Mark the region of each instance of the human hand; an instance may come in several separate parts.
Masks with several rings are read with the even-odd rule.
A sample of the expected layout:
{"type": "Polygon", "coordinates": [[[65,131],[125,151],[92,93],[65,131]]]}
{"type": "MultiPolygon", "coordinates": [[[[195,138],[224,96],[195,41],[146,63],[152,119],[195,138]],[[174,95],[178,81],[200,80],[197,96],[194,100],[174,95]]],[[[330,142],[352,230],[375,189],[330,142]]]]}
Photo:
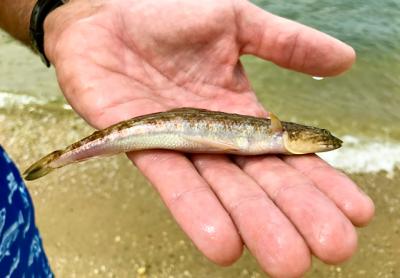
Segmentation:
{"type": "MultiPolygon", "coordinates": [[[[269,14],[246,1],[238,0],[206,1],[150,0],[73,0],[50,13],[45,22],[45,52],[55,67],[60,85],[69,103],[87,122],[98,128],[104,128],[112,124],[138,115],[185,106],[263,116],[268,114],[258,102],[239,61],[240,54],[253,54],[283,67],[317,76],[335,75],[349,68],[354,60],[354,52],[350,47],[324,34],[291,21],[269,14]]],[[[222,155],[186,155],[174,152],[153,150],[131,153],[127,155],[156,188],[178,223],[204,255],[216,263],[226,265],[239,259],[244,243],[269,275],[283,277],[296,277],[307,271],[311,263],[311,253],[327,263],[337,263],[348,259],[356,249],[357,236],[354,227],[364,225],[372,218],[374,207],[372,202],[349,178],[329,166],[315,155],[299,156],[266,156],[229,158],[222,155]]]]}

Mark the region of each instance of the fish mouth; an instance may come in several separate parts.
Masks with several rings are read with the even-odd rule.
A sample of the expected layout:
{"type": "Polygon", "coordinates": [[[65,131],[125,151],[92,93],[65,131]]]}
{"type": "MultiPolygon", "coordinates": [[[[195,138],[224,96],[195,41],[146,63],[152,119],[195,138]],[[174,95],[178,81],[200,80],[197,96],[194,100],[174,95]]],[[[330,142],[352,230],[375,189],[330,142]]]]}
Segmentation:
{"type": "Polygon", "coordinates": [[[344,142],[340,139],[332,135],[331,135],[325,140],[321,141],[320,145],[321,145],[322,148],[323,146],[323,150],[320,151],[324,152],[322,151],[328,151],[337,149],[341,147],[343,143],[344,142]]]}
{"type": "Polygon", "coordinates": [[[313,136],[309,136],[304,138],[292,139],[290,137],[287,133],[284,133],[283,140],[284,138],[284,145],[286,149],[289,154],[305,154],[312,153],[325,152],[337,149],[342,146],[343,141],[336,137],[330,134],[325,134],[325,136],[321,136],[320,134],[313,136]]]}
{"type": "Polygon", "coordinates": [[[333,145],[335,148],[340,148],[342,146],[343,142],[342,140],[332,135],[333,139],[335,142],[333,145]]]}

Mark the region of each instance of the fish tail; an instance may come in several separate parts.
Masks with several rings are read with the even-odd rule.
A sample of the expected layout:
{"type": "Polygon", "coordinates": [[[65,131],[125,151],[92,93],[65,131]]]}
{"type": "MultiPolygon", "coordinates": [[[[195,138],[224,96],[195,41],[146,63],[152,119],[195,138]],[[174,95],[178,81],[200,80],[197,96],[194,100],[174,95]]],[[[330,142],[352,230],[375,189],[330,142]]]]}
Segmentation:
{"type": "Polygon", "coordinates": [[[52,167],[50,164],[58,158],[64,153],[60,150],[56,150],[42,158],[33,164],[27,169],[24,171],[23,176],[25,180],[34,180],[39,178],[49,173],[53,170],[60,167],[52,167]]]}

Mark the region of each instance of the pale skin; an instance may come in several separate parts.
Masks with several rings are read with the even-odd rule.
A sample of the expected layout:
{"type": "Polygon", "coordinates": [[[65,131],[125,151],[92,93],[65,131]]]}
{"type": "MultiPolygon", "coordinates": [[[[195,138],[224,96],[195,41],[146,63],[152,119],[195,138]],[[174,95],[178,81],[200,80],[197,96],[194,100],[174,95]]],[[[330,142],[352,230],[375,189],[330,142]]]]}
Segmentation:
{"type": "MultiPolygon", "coordinates": [[[[251,54],[272,62],[279,66],[315,76],[334,76],[350,68],[355,58],[353,48],[318,31],[271,14],[243,0],[201,1],[157,0],[74,0],[52,12],[45,21],[45,50],[47,56],[56,69],[58,81],[69,103],[88,123],[97,128],[104,128],[114,123],[143,114],[186,106],[261,116],[269,115],[257,100],[239,60],[242,54],[251,54]]],[[[152,183],[180,226],[201,252],[212,261],[221,265],[228,265],[240,258],[244,244],[255,257],[265,272],[274,277],[299,277],[310,268],[312,254],[328,264],[342,263],[355,252],[357,244],[356,226],[367,225],[374,213],[374,204],[348,177],[331,167],[315,155],[287,156],[228,157],[221,155],[188,155],[167,151],[148,151],[127,154],[132,161],[152,183]]],[[[24,42],[28,36],[10,27],[10,23],[24,20],[10,17],[9,21],[0,22],[1,26],[24,42]]],[[[31,9],[32,1],[18,1],[25,4],[27,11],[31,9]]]]}

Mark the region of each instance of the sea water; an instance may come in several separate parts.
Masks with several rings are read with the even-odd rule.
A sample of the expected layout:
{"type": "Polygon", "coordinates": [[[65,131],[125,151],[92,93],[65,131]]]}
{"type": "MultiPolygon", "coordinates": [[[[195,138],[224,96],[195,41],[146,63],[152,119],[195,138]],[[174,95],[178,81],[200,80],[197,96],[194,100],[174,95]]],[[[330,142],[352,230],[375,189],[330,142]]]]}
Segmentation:
{"type": "MultiPolygon", "coordinates": [[[[376,203],[376,218],[367,228],[359,230],[359,250],[352,260],[343,265],[330,267],[316,262],[309,277],[397,277],[400,266],[400,237],[400,192],[398,167],[400,152],[400,0],[326,1],[307,0],[291,1],[274,0],[254,2],[271,12],[306,24],[339,38],[354,47],[357,53],[357,61],[351,70],[337,77],[330,77],[318,81],[306,75],[278,68],[272,64],[253,57],[242,57],[259,100],[282,119],[326,128],[345,141],[341,149],[320,155],[333,165],[346,171],[376,203]]],[[[201,256],[174,222],[155,192],[123,155],[67,167],[28,185],[35,204],[37,220],[54,272],[61,277],[79,276],[131,277],[144,268],[149,277],[263,277],[262,272],[247,252],[239,262],[228,268],[214,266],[201,256]]],[[[3,33],[0,33],[0,141],[20,167],[24,167],[42,155],[80,139],[92,131],[67,105],[58,87],[53,68],[46,69],[38,57],[3,33]]]]}

